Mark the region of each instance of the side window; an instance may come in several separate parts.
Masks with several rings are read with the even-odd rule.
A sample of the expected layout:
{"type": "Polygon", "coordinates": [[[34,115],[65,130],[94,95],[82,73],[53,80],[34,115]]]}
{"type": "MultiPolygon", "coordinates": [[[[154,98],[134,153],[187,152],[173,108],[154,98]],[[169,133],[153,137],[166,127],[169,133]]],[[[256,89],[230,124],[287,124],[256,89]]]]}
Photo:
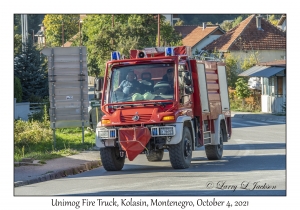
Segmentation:
{"type": "Polygon", "coordinates": [[[179,88],[180,104],[184,105],[185,104],[190,101],[190,95],[186,94],[185,91],[185,87],[184,76],[186,71],[188,71],[188,69],[186,63],[182,64],[180,64],[179,67],[179,74],[178,76],[179,88]]]}

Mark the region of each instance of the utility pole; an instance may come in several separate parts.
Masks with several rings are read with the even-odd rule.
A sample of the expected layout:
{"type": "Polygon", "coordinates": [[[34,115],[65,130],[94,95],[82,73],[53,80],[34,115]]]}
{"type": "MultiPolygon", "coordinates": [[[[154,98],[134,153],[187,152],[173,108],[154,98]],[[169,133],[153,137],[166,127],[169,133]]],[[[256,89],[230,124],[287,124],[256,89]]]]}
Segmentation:
{"type": "Polygon", "coordinates": [[[79,46],[82,46],[81,33],[81,20],[79,17],[79,39],[80,41],[79,46]]]}
{"type": "Polygon", "coordinates": [[[160,16],[158,13],[158,47],[160,47],[160,16]]]}
{"type": "Polygon", "coordinates": [[[22,37],[22,51],[26,50],[24,49],[24,45],[25,47],[27,46],[28,36],[28,29],[27,14],[21,14],[21,21],[22,37]]]}
{"type": "Polygon", "coordinates": [[[64,47],[64,22],[62,20],[62,47],[64,47]]]}
{"type": "MultiPolygon", "coordinates": [[[[112,28],[114,28],[114,15],[112,13],[112,28]]],[[[114,44],[114,40],[112,38],[112,47],[114,44]]]]}

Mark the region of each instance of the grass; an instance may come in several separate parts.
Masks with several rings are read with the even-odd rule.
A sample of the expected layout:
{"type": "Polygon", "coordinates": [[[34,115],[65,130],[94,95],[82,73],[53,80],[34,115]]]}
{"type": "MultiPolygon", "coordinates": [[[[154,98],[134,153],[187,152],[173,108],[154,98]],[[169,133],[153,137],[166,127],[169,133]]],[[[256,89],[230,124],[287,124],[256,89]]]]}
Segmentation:
{"type": "Polygon", "coordinates": [[[40,160],[40,163],[45,163],[46,160],[67,156],[71,155],[76,154],[82,151],[89,150],[95,145],[95,133],[87,128],[84,129],[84,143],[82,143],[82,128],[78,128],[56,129],[55,133],[56,139],[56,146],[54,149],[53,133],[49,126],[49,122],[39,122],[34,120],[29,122],[15,122],[14,145],[14,161],[16,162],[20,161],[24,158],[32,158],[36,160],[40,160]]]}
{"type": "Polygon", "coordinates": [[[231,111],[249,112],[261,112],[261,107],[259,103],[255,103],[251,102],[253,103],[246,102],[245,105],[242,105],[242,100],[240,99],[233,98],[235,99],[230,99],[230,107],[231,111]]]}

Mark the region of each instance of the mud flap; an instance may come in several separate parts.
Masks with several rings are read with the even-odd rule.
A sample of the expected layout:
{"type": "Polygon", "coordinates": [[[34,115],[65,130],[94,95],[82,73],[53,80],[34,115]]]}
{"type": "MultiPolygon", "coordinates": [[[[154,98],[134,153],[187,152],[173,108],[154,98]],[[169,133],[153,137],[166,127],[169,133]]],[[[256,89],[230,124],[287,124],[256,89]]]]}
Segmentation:
{"type": "Polygon", "coordinates": [[[127,158],[131,161],[144,150],[151,137],[151,135],[149,129],[145,127],[135,127],[133,128],[120,128],[119,131],[119,142],[122,149],[126,152],[127,158]]]}

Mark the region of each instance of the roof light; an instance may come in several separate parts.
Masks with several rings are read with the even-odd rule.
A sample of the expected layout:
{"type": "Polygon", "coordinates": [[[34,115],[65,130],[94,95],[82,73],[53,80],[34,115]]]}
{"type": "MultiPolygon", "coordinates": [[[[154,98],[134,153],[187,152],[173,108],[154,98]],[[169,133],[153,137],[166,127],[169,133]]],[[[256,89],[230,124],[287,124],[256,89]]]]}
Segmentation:
{"type": "Polygon", "coordinates": [[[174,48],[172,47],[166,47],[165,50],[165,56],[173,56],[174,54],[174,48]]]}
{"type": "Polygon", "coordinates": [[[121,57],[119,52],[117,51],[113,51],[111,54],[111,60],[120,60],[121,57]]]}

